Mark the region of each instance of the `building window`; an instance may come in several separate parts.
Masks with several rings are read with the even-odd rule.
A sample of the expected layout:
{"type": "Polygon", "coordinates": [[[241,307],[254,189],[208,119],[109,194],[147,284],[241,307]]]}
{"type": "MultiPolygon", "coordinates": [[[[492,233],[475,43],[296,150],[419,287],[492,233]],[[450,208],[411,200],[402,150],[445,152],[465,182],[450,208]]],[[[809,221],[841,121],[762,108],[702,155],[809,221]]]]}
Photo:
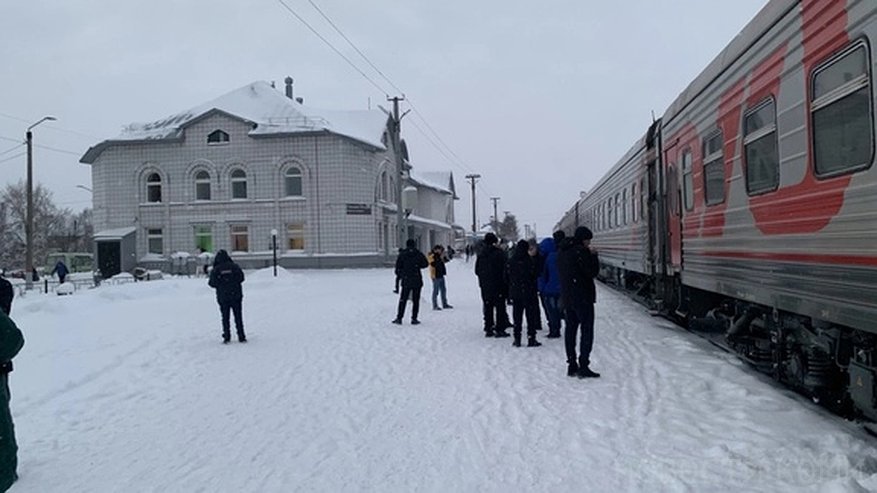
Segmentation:
{"type": "Polygon", "coordinates": [[[249,252],[249,227],[245,225],[233,225],[230,227],[231,237],[231,248],[233,252],[249,252]]]}
{"type": "Polygon", "coordinates": [[[147,202],[154,203],[158,203],[162,201],[162,184],[160,175],[157,173],[151,173],[147,178],[146,182],[147,190],[147,202]]]}
{"type": "Polygon", "coordinates": [[[151,229],[147,229],[147,252],[150,254],[156,254],[161,255],[164,253],[163,248],[163,230],[159,228],[154,229],[150,228],[151,229]]]}
{"type": "Polygon", "coordinates": [[[725,198],[725,194],[724,185],[725,185],[723,151],[723,140],[721,131],[718,131],[704,141],[704,176],[705,198],[707,205],[714,205],[724,202],[725,198]]]}
{"type": "Polygon", "coordinates": [[[232,194],[232,199],[247,199],[247,177],[245,171],[236,168],[231,174],[230,178],[232,194]]]}
{"type": "Polygon", "coordinates": [[[773,99],[769,99],[748,112],[744,119],[744,149],[747,191],[751,194],[760,193],[775,190],[779,184],[779,160],[778,153],[775,103],[773,99]]]}
{"type": "Polygon", "coordinates": [[[219,144],[228,143],[230,140],[229,134],[221,130],[216,130],[208,135],[207,142],[209,144],[219,144]]]}
{"type": "Polygon", "coordinates": [[[287,225],[287,246],[288,250],[304,250],[304,223],[292,223],[287,225]]]}
{"type": "Polygon", "coordinates": [[[207,171],[202,170],[195,173],[195,184],[196,200],[211,200],[211,189],[210,176],[207,171]]]}
{"type": "Polygon", "coordinates": [[[213,244],[212,226],[195,226],[194,231],[196,248],[199,248],[206,252],[210,252],[214,251],[213,244]]]}
{"type": "Polygon", "coordinates": [[[692,155],[689,149],[683,153],[682,160],[683,182],[683,194],[685,209],[688,210],[692,210],[694,206],[693,185],[692,155]]]}
{"type": "Polygon", "coordinates": [[[388,172],[384,171],[381,176],[381,186],[380,199],[387,201],[389,198],[389,192],[388,188],[389,186],[387,173],[388,172]]]}
{"type": "Polygon", "coordinates": [[[874,131],[873,126],[869,66],[869,54],[864,44],[860,44],[815,70],[812,82],[812,100],[811,104],[815,171],[820,176],[849,172],[869,167],[872,161],[874,131]]]}
{"type": "Polygon", "coordinates": [[[285,196],[302,196],[302,173],[300,169],[296,167],[290,167],[285,174],[285,196]]]}

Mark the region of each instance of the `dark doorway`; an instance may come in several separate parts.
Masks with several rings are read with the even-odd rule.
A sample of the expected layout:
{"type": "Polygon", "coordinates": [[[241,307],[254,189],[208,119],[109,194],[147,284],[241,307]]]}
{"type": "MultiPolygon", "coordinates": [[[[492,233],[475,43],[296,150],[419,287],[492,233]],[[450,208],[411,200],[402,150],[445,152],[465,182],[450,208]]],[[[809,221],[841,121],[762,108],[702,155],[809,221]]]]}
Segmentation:
{"type": "Polygon", "coordinates": [[[109,278],[121,272],[121,241],[106,241],[97,243],[97,265],[102,278],[109,278]]]}

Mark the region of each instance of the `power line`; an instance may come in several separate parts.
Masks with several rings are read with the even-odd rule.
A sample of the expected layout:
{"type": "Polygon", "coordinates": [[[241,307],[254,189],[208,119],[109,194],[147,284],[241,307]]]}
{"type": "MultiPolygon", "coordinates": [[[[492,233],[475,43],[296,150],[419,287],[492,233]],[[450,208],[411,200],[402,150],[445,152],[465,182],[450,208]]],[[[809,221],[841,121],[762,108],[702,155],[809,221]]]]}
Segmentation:
{"type": "Polygon", "coordinates": [[[306,21],[288,5],[282,0],[277,1],[282,5],[294,16],[301,22],[313,33],[336,53],[341,57],[353,68],[376,88],[387,97],[389,93],[386,91],[357,66],[317,31],[306,21]]]}
{"type": "Polygon", "coordinates": [[[0,152],[0,155],[6,154],[17,149],[23,145],[25,145],[25,143],[20,143],[15,146],[4,151],[0,152]]]}
{"type": "Polygon", "coordinates": [[[38,144],[34,144],[34,146],[43,149],[61,153],[73,155],[77,156],[81,156],[82,154],[78,152],[61,149],[43,145],[38,144]]]}
{"type": "Polygon", "coordinates": [[[23,143],[24,142],[20,139],[13,138],[2,136],[0,136],[0,139],[13,142],[23,143]]]}
{"type": "Polygon", "coordinates": [[[1,160],[0,159],[0,163],[3,163],[20,157],[25,155],[26,153],[27,152],[23,152],[6,158],[1,160]]]}

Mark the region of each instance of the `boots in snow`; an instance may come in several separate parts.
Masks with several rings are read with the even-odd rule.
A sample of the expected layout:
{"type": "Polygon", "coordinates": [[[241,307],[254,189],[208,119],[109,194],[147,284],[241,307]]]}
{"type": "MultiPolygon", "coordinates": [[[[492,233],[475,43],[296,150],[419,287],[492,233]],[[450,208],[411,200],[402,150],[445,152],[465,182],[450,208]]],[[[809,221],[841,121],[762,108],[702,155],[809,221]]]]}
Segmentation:
{"type": "Polygon", "coordinates": [[[527,346],[530,347],[538,347],[542,345],[541,343],[536,340],[535,336],[531,337],[529,337],[527,346]]]}
{"type": "Polygon", "coordinates": [[[516,347],[521,347],[521,335],[519,334],[515,334],[514,337],[513,346],[516,347]]]}
{"type": "Polygon", "coordinates": [[[578,374],[579,368],[577,363],[573,362],[568,364],[568,376],[570,377],[574,377],[578,376],[578,374]]]}

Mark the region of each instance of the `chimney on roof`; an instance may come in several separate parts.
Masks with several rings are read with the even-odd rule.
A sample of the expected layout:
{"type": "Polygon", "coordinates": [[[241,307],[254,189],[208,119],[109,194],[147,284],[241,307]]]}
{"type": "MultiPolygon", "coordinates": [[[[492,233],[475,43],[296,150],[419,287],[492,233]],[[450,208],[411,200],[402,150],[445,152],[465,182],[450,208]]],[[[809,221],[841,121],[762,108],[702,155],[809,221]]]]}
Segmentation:
{"type": "Polygon", "coordinates": [[[285,91],[286,97],[290,98],[288,99],[293,99],[293,79],[289,76],[288,75],[285,79],[285,91]]]}
{"type": "Polygon", "coordinates": [[[303,104],[304,100],[302,97],[296,97],[295,100],[296,101],[300,104],[303,104]]]}

